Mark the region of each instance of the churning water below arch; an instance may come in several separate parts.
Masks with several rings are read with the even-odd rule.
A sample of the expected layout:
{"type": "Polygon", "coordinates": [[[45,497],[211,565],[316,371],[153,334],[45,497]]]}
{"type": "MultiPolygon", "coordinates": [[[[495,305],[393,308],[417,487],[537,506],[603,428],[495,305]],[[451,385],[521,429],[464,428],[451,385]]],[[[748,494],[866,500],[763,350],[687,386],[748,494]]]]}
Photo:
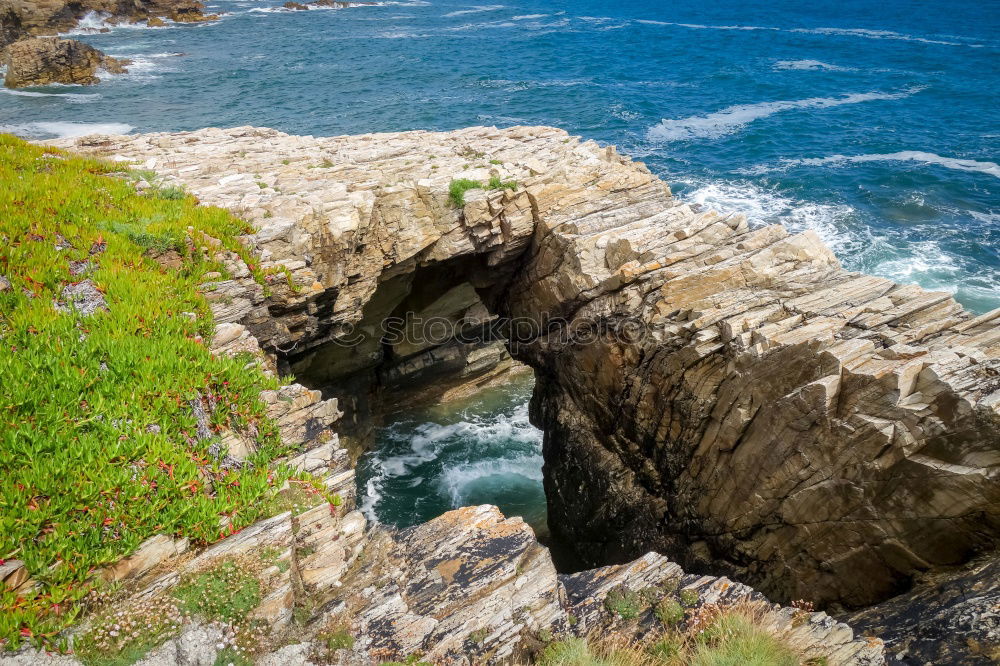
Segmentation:
{"type": "Polygon", "coordinates": [[[506,516],[522,516],[543,539],[547,533],[545,496],[542,486],[542,432],[528,422],[528,405],[533,385],[533,375],[526,373],[515,377],[507,384],[485,389],[468,398],[437,405],[409,409],[392,414],[376,432],[375,446],[360,459],[357,470],[359,502],[369,519],[398,527],[408,527],[431,519],[449,510],[463,506],[483,504],[496,504],[506,516]]]}

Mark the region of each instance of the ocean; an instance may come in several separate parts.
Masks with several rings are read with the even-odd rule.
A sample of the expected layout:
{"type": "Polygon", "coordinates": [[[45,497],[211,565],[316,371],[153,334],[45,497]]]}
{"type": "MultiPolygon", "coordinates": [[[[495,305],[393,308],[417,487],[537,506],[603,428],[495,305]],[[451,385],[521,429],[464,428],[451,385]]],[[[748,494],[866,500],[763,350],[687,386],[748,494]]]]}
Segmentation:
{"type": "MultiPolygon", "coordinates": [[[[980,0],[752,2],[537,0],[475,5],[459,0],[402,0],[340,9],[284,10],[278,0],[218,0],[207,11],[224,13],[219,22],[153,28],[122,26],[100,34],[101,17],[90,16],[76,35],[111,55],[134,58],[130,74],[108,77],[95,87],[50,87],[0,93],[0,130],[36,138],[100,132],[191,130],[207,126],[260,125],[298,134],[329,135],[420,129],[445,130],[472,125],[545,124],[618,147],[669,181],[678,197],[729,212],[744,212],[754,224],[783,223],[793,230],[814,229],[848,268],[948,292],[977,314],[1000,306],[1000,2],[980,0]]],[[[501,445],[481,447],[475,459],[423,440],[480,442],[476,429],[519,419],[526,396],[515,392],[483,412],[406,416],[382,434],[382,463],[402,455],[442,455],[436,465],[425,459],[394,478],[372,460],[361,490],[375,477],[379,498],[367,500],[370,512],[402,525],[401,511],[424,519],[455,504],[525,495],[537,504],[520,510],[538,523],[540,457],[518,448],[512,458],[501,445]],[[507,493],[451,491],[446,461],[464,460],[470,473],[517,458],[507,493]],[[393,508],[384,489],[416,483],[393,508]],[[420,484],[433,489],[414,513],[412,500],[420,484]],[[532,455],[539,468],[529,474],[524,460],[532,455]],[[521,471],[534,490],[518,486],[521,471]]],[[[540,449],[540,436],[514,430],[508,446],[540,449]]]]}

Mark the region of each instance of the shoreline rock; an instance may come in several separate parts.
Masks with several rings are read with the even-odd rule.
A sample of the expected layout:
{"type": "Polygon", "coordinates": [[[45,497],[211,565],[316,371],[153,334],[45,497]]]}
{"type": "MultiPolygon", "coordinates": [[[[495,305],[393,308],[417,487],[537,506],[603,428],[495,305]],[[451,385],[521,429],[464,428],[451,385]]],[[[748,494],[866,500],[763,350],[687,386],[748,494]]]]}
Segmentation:
{"type": "Polygon", "coordinates": [[[126,73],[131,61],[108,56],[90,45],[78,41],[53,37],[40,37],[18,41],[8,46],[5,51],[6,74],[4,84],[7,88],[17,88],[48,85],[54,83],[88,85],[97,84],[100,80],[97,75],[98,69],[113,74],[126,73]]]}
{"type": "Polygon", "coordinates": [[[212,20],[218,17],[203,15],[204,5],[198,0],[136,0],[127,2],[118,0],[56,0],[52,2],[42,2],[38,0],[0,0],[0,52],[17,41],[34,37],[55,35],[72,31],[85,16],[92,14],[101,16],[110,24],[126,22],[131,23],[152,19],[168,19],[178,22],[194,22],[212,20]]]}

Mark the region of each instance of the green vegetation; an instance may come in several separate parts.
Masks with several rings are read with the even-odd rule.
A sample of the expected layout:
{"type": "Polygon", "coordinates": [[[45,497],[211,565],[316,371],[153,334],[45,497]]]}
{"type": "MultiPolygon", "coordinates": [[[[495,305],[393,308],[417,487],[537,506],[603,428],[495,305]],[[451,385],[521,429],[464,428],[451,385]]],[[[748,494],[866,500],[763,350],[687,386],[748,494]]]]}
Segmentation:
{"type": "Polygon", "coordinates": [[[325,639],[326,646],[329,650],[334,651],[344,649],[352,649],[354,645],[355,641],[354,637],[349,634],[346,629],[339,629],[320,637],[325,639]]]}
{"type": "Polygon", "coordinates": [[[766,629],[766,608],[746,605],[726,608],[715,607],[703,620],[703,624],[695,623],[685,631],[674,629],[647,637],[644,641],[629,643],[612,636],[592,636],[588,638],[569,638],[549,644],[537,657],[536,662],[539,666],[798,666],[803,658],[789,645],[766,629]]]}
{"type": "Polygon", "coordinates": [[[482,183],[479,181],[467,179],[452,180],[449,186],[449,197],[451,201],[455,206],[460,208],[465,205],[464,197],[465,192],[471,189],[482,189],[482,183]]]}
{"type": "Polygon", "coordinates": [[[240,621],[261,602],[260,582],[252,573],[230,561],[225,561],[208,570],[198,573],[183,580],[173,591],[174,597],[178,600],[181,610],[190,615],[199,615],[209,620],[240,621]]]}
{"type": "Polygon", "coordinates": [[[101,612],[97,613],[89,629],[77,638],[74,645],[76,656],[87,666],[127,666],[139,660],[155,647],[178,634],[182,623],[182,616],[177,606],[162,597],[142,601],[122,609],[111,604],[101,612]]]}
{"type": "Polygon", "coordinates": [[[799,666],[799,658],[786,644],[755,623],[751,617],[737,613],[723,613],[699,637],[690,662],[694,666],[799,666]]]}
{"type": "Polygon", "coordinates": [[[516,181],[503,181],[497,176],[493,176],[485,186],[478,180],[464,179],[459,179],[451,181],[449,188],[449,198],[453,205],[460,208],[465,205],[465,201],[464,196],[467,191],[473,189],[486,189],[490,190],[505,189],[516,190],[518,185],[516,181]]]}
{"type": "Polygon", "coordinates": [[[685,617],[685,611],[681,604],[673,598],[667,598],[656,605],[654,612],[658,620],[667,627],[679,624],[685,617]]]}
{"type": "Polygon", "coordinates": [[[697,605],[700,595],[698,591],[693,589],[682,589],[679,595],[681,604],[686,607],[693,607],[697,605]]]}
{"type": "Polygon", "coordinates": [[[237,238],[251,229],[221,209],[197,206],[193,197],[154,187],[139,195],[127,179],[107,176],[122,166],[73,157],[0,134],[0,282],[0,558],[22,560],[37,588],[15,592],[0,585],[0,646],[12,649],[27,639],[51,646],[56,633],[74,621],[95,570],[134,551],[143,540],[157,533],[188,536],[197,544],[210,543],[265,516],[275,490],[291,475],[287,469],[268,470],[268,462],[287,452],[258,397],[260,390],[278,388],[278,381],[247,365],[248,357],[212,359],[204,341],[214,329],[208,304],[196,289],[202,274],[226,269],[195,248],[220,245],[242,256],[260,283],[266,278],[237,238]],[[208,450],[219,438],[199,438],[191,404],[209,405],[207,426],[214,436],[224,429],[256,433],[256,451],[243,469],[224,469],[208,450]],[[107,306],[86,317],[70,305],[57,310],[64,288],[86,279],[107,306]],[[177,270],[158,265],[153,254],[166,248],[179,252],[183,265],[177,270]]]}
{"type": "Polygon", "coordinates": [[[508,189],[514,191],[517,189],[517,181],[503,181],[497,176],[492,176],[486,188],[491,190],[504,189],[508,189]]]}
{"type": "Polygon", "coordinates": [[[639,594],[632,590],[622,586],[618,586],[610,591],[605,598],[605,607],[610,612],[616,614],[624,620],[630,620],[638,617],[641,610],[641,599],[639,594]]]}
{"type": "Polygon", "coordinates": [[[253,666],[254,662],[251,658],[243,654],[232,647],[224,647],[217,655],[213,666],[253,666]]]}
{"type": "Polygon", "coordinates": [[[433,666],[430,662],[420,661],[421,657],[418,655],[409,655],[403,661],[383,662],[382,661],[381,666],[433,666]]]}

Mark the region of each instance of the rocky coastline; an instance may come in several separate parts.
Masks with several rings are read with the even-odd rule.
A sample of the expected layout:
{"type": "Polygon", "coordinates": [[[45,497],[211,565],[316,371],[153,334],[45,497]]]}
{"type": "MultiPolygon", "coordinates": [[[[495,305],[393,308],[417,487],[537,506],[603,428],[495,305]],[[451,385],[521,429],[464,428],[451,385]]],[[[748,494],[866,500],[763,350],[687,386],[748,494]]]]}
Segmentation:
{"type": "MultiPolygon", "coordinates": [[[[694,209],[673,198],[667,185],[611,148],[579,140],[555,129],[519,127],[314,138],[255,128],[64,140],[63,148],[142,164],[164,180],[252,222],[258,231],[245,239],[265,269],[282,272],[267,293],[237,266],[233,278],[204,284],[218,327],[217,346],[258,350],[278,371],[292,371],[318,406],[319,392],[344,415],[333,429],[349,435],[323,455],[345,493],[353,454],[366,445],[364,432],[387,397],[447,390],[497,378],[517,359],[533,367],[537,381],[531,419],[545,431],[545,479],[552,531],[585,565],[611,568],[560,576],[524,525],[485,508],[459,510],[399,536],[361,528],[359,514],[345,514],[326,578],[350,589],[352,559],[371,543],[400,588],[349,612],[362,636],[356,658],[378,659],[372,649],[425,652],[437,659],[505,660],[567,616],[587,617],[580,604],[602,606],[597,581],[637,567],[661,577],[680,575],[678,565],[647,551],[659,551],[690,571],[728,575],[785,604],[803,598],[835,612],[854,607],[851,623],[888,641],[886,656],[893,663],[987,663],[998,636],[996,549],[1000,527],[1000,311],[973,317],[946,295],[847,272],[812,233],[791,236],[778,225],[752,230],[741,217],[694,209]],[[504,591],[507,579],[468,579],[422,601],[429,562],[437,586],[456,546],[480,572],[504,569],[466,542],[489,543],[491,533],[506,546],[481,546],[503,562],[526,560],[546,583],[532,588],[531,618],[517,623],[507,592],[502,612],[444,631],[472,599],[460,596],[478,584],[504,591]],[[384,323],[408,314],[450,322],[447,338],[386,340],[384,323]],[[535,329],[497,328],[496,320],[536,322],[535,329]],[[449,609],[425,619],[417,607],[449,609]],[[455,181],[479,184],[454,196],[455,181]],[[429,550],[408,560],[400,552],[429,550]]],[[[844,624],[839,641],[824,648],[832,663],[883,663],[881,641],[856,641],[844,624]]],[[[339,608],[345,597],[329,590],[315,608],[339,608]]],[[[356,584],[373,590],[368,566],[356,584]]],[[[807,626],[834,627],[819,613],[807,626]]],[[[706,584],[729,589],[729,580],[710,578],[706,584]]]]}
{"type": "Polygon", "coordinates": [[[3,0],[0,4],[0,60],[6,68],[5,86],[11,88],[48,85],[52,83],[91,85],[99,83],[98,70],[113,74],[125,73],[128,61],[111,57],[78,40],[49,37],[69,32],[76,28],[82,19],[90,15],[100,16],[107,25],[145,21],[151,27],[164,25],[164,19],[182,23],[194,23],[215,20],[219,16],[203,14],[204,5],[198,0],[141,0],[134,2],[118,2],[103,0],[40,2],[29,0],[3,0]]]}

